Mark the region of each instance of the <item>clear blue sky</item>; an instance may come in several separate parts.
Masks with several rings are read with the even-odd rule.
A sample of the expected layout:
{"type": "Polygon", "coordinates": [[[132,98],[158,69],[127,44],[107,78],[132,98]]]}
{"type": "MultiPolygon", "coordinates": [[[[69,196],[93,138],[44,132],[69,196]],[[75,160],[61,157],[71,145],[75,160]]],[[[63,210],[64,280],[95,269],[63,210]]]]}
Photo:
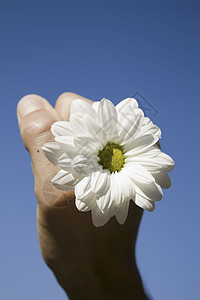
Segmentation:
{"type": "Polygon", "coordinates": [[[104,97],[111,99],[115,104],[122,99],[139,92],[158,113],[151,118],[162,130],[162,150],[174,158],[176,165],[175,170],[171,173],[172,187],[164,192],[164,197],[153,213],[145,212],[140,229],[137,247],[137,259],[146,289],[154,300],[177,300],[200,299],[199,287],[200,251],[199,230],[200,226],[199,171],[199,125],[200,39],[200,1],[143,1],[95,1],[39,0],[21,1],[0,1],[0,52],[1,150],[1,194],[0,227],[1,244],[0,249],[0,299],[7,300],[13,299],[20,300],[65,300],[66,296],[56,282],[52,274],[45,265],[40,255],[36,229],[36,201],[34,193],[29,154],[24,149],[19,133],[15,114],[17,101],[26,94],[33,93],[40,94],[54,104],[56,99],[62,92],[73,91],[92,99],[99,100],[104,97]]]}

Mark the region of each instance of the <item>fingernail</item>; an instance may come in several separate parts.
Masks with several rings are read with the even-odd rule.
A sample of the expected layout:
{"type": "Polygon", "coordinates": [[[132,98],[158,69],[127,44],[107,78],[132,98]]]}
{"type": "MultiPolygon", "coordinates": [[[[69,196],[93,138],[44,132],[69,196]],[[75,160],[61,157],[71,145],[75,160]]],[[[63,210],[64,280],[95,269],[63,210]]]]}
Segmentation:
{"type": "Polygon", "coordinates": [[[34,111],[42,108],[43,106],[44,108],[44,103],[43,99],[38,97],[33,96],[29,95],[31,96],[26,96],[20,100],[19,104],[18,102],[18,107],[17,112],[19,120],[20,119],[24,117],[28,114],[34,111]]]}

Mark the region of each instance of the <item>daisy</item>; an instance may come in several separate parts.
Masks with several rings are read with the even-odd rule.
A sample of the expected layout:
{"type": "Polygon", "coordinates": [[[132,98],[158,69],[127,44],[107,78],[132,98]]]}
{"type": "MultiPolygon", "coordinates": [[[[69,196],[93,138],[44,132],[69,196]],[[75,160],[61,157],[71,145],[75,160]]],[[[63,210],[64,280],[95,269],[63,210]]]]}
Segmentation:
{"type": "Polygon", "coordinates": [[[42,148],[44,153],[50,162],[61,169],[52,180],[53,185],[57,188],[63,190],[74,190],[75,194],[75,203],[78,210],[83,212],[91,211],[93,224],[98,227],[106,224],[109,219],[114,216],[120,224],[124,224],[127,217],[130,200],[140,207],[149,211],[153,211],[155,206],[155,201],[161,200],[163,193],[161,188],[169,188],[171,183],[168,174],[174,167],[174,162],[171,157],[161,151],[158,145],[158,141],[161,137],[161,132],[159,128],[151,122],[149,118],[145,117],[143,111],[139,108],[136,100],[132,98],[128,98],[122,101],[115,107],[112,102],[105,98],[98,102],[94,102],[92,106],[86,101],[79,99],[73,101],[71,107],[69,122],[63,121],[56,122],[51,126],[51,130],[56,142],[46,143],[42,148]]]}

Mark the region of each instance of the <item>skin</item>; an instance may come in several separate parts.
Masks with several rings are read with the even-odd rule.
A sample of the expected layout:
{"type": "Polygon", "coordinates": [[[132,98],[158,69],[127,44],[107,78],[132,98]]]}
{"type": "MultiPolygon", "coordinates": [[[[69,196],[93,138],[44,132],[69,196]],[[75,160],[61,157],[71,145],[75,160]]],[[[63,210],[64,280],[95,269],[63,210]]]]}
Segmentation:
{"type": "Polygon", "coordinates": [[[66,192],[55,189],[52,185],[50,180],[59,170],[49,162],[42,152],[41,147],[44,143],[54,140],[50,131],[51,124],[59,120],[69,120],[70,106],[74,99],[80,98],[92,104],[92,101],[74,93],[64,93],[57,100],[54,108],[43,98],[37,95],[27,95],[20,100],[17,107],[17,113],[19,126],[22,139],[26,148],[30,152],[35,183],[35,191],[38,203],[37,214],[37,227],[41,252],[45,262],[53,272],[59,284],[65,291],[70,299],[75,300],[81,299],[85,300],[100,299],[133,299],[142,300],[147,298],[144,292],[140,276],[136,265],[135,256],[135,246],[138,230],[142,215],[142,209],[138,207],[131,200],[128,217],[124,225],[120,225],[113,216],[104,227],[96,228],[92,223],[91,216],[91,212],[81,212],[76,209],[74,201],[75,199],[73,191],[66,192]]]}

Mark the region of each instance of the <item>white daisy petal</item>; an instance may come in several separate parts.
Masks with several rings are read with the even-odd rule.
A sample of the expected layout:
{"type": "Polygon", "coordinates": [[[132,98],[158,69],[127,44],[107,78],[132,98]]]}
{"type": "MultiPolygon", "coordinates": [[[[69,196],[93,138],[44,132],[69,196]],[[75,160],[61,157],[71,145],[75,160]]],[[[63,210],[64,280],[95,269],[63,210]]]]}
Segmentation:
{"type": "Polygon", "coordinates": [[[100,102],[99,101],[95,101],[92,105],[93,109],[97,112],[98,112],[98,107],[100,102]]]}
{"type": "Polygon", "coordinates": [[[125,129],[125,131],[123,127],[123,133],[125,132],[126,134],[124,136],[123,140],[121,144],[123,145],[129,143],[134,137],[140,129],[142,122],[143,116],[143,112],[139,109],[135,109],[134,114],[134,120],[133,118],[132,123],[127,124],[127,129],[125,129]]]}
{"type": "Polygon", "coordinates": [[[131,137],[131,142],[133,139],[133,138],[141,128],[144,116],[144,115],[141,109],[137,108],[133,108],[135,109],[130,109],[123,111],[124,110],[118,111],[118,126],[119,136],[120,136],[122,140],[122,144],[125,144],[129,142],[131,137]]]}
{"type": "Polygon", "coordinates": [[[60,149],[67,153],[69,157],[74,157],[76,152],[76,149],[74,145],[74,137],[70,136],[57,136],[56,138],[55,136],[55,141],[59,143],[60,149]]]}
{"type": "Polygon", "coordinates": [[[58,161],[58,166],[64,170],[68,172],[72,172],[73,171],[71,165],[72,159],[65,153],[63,153],[60,157],[58,161]]]}
{"type": "Polygon", "coordinates": [[[111,189],[109,188],[107,192],[101,195],[96,195],[96,201],[97,205],[101,211],[109,212],[109,208],[110,209],[112,204],[111,199],[111,189]]]}
{"type": "Polygon", "coordinates": [[[136,202],[134,203],[145,210],[149,211],[153,211],[155,207],[155,202],[148,199],[144,197],[137,193],[136,193],[134,202],[136,202]]]}
{"type": "Polygon", "coordinates": [[[45,155],[51,163],[52,163],[56,166],[58,166],[58,160],[59,158],[62,154],[62,150],[60,148],[59,144],[56,142],[51,142],[47,143],[42,146],[42,150],[45,155]]]}
{"type": "Polygon", "coordinates": [[[127,218],[128,214],[130,201],[128,200],[129,201],[124,201],[124,202],[118,209],[115,215],[116,218],[119,223],[119,224],[123,225],[125,222],[127,218]]]}
{"type": "Polygon", "coordinates": [[[88,205],[84,202],[80,200],[77,198],[75,200],[75,204],[78,210],[84,212],[85,212],[90,210],[88,205]]]}
{"type": "Polygon", "coordinates": [[[105,133],[99,125],[98,126],[97,120],[96,120],[89,115],[85,114],[86,115],[78,115],[74,114],[70,116],[70,122],[73,132],[77,135],[81,135],[79,134],[85,135],[83,134],[88,134],[94,138],[92,139],[96,139],[101,143],[104,141],[105,137],[105,133]]]}
{"type": "Polygon", "coordinates": [[[52,180],[53,185],[59,189],[64,190],[66,190],[73,189],[78,182],[79,180],[72,175],[72,174],[67,172],[63,170],[61,170],[56,174],[52,180]]]}
{"type": "Polygon", "coordinates": [[[126,155],[140,155],[140,154],[145,152],[149,150],[148,149],[158,141],[158,137],[154,136],[150,134],[142,136],[140,136],[135,139],[134,139],[128,143],[124,145],[124,150],[126,153],[126,155]]]}
{"type": "Polygon", "coordinates": [[[75,194],[76,198],[77,198],[84,201],[84,199],[86,199],[89,194],[90,192],[91,194],[91,180],[90,176],[86,176],[88,177],[84,177],[75,187],[75,194]]]}
{"type": "Polygon", "coordinates": [[[132,163],[126,163],[124,167],[121,171],[124,175],[129,177],[135,182],[144,183],[149,184],[147,183],[152,183],[155,181],[153,176],[142,166],[140,164],[134,163],[130,162],[132,163]]]}
{"type": "Polygon", "coordinates": [[[82,155],[78,155],[72,160],[71,165],[71,166],[75,172],[79,174],[81,176],[85,176],[89,175],[92,171],[92,165],[88,164],[88,162],[87,158],[82,155]]]}
{"type": "Polygon", "coordinates": [[[94,118],[96,118],[96,112],[94,108],[93,108],[91,104],[90,104],[85,100],[81,99],[77,99],[73,101],[70,108],[70,116],[74,114],[83,116],[85,114],[92,116],[94,118]]]}
{"type": "Polygon", "coordinates": [[[101,210],[105,213],[109,213],[110,216],[114,216],[123,203],[127,201],[130,201],[130,199],[134,198],[134,193],[135,193],[134,189],[134,185],[129,178],[124,176],[123,174],[119,173],[115,172],[117,173],[112,173],[110,177],[111,181],[111,187],[108,194],[110,199],[106,199],[107,195],[98,199],[97,204],[101,210]]]}
{"type": "Polygon", "coordinates": [[[130,113],[130,109],[131,111],[134,110],[136,108],[138,108],[138,104],[136,100],[133,98],[126,98],[116,105],[116,108],[118,112],[119,114],[119,112],[125,115],[127,114],[125,113],[130,113]]]}
{"type": "Polygon", "coordinates": [[[53,186],[58,189],[60,190],[67,191],[73,191],[75,184],[72,186],[67,185],[69,184],[61,184],[53,183],[53,186]]]}
{"type": "Polygon", "coordinates": [[[84,134],[86,132],[86,128],[83,120],[83,116],[74,114],[73,113],[70,117],[70,122],[72,129],[76,136],[76,134],[84,134]]]}
{"type": "Polygon", "coordinates": [[[109,179],[110,179],[108,174],[109,174],[108,170],[104,170],[106,171],[97,171],[92,173],[91,180],[91,188],[93,193],[98,194],[105,194],[107,192],[109,185],[109,179]]]}
{"type": "Polygon", "coordinates": [[[91,191],[84,199],[78,199],[76,196],[75,204],[78,210],[84,212],[91,210],[97,206],[96,204],[95,197],[95,193],[94,195],[91,191]]]}
{"type": "Polygon", "coordinates": [[[135,190],[134,185],[131,179],[130,178],[125,176],[120,172],[121,173],[117,173],[119,174],[119,178],[121,191],[121,195],[122,199],[124,196],[124,200],[123,202],[129,201],[130,199],[134,199],[135,195],[135,190]]]}
{"type": "Polygon", "coordinates": [[[142,158],[138,156],[132,156],[127,158],[126,159],[126,163],[135,163],[141,166],[151,173],[154,172],[158,172],[162,170],[162,165],[155,160],[156,159],[142,158]]]}
{"type": "Polygon", "coordinates": [[[121,203],[122,200],[123,202],[123,199],[121,199],[121,188],[118,176],[118,173],[114,174],[113,172],[110,177],[111,183],[111,200],[112,206],[114,206],[115,208],[115,206],[119,207],[121,203]]]}
{"type": "Polygon", "coordinates": [[[148,199],[152,201],[160,201],[162,199],[163,193],[159,185],[154,182],[146,184],[142,183],[144,184],[138,182],[134,182],[135,184],[135,192],[148,199]]]}
{"type": "Polygon", "coordinates": [[[156,162],[157,163],[162,165],[162,172],[169,172],[173,170],[175,162],[174,164],[174,162],[172,158],[168,155],[162,152],[158,155],[160,156],[157,156],[155,160],[156,162]]]}
{"type": "Polygon", "coordinates": [[[69,136],[67,135],[73,136],[72,127],[71,129],[71,124],[69,122],[63,121],[58,121],[54,123],[51,127],[51,131],[54,136],[54,137],[61,136],[69,136]]]}
{"type": "Polygon", "coordinates": [[[99,104],[98,109],[98,122],[100,126],[106,133],[108,137],[108,140],[113,139],[116,135],[116,129],[118,122],[118,118],[116,109],[112,102],[107,99],[103,98],[99,104]]]}
{"type": "Polygon", "coordinates": [[[103,214],[99,208],[97,207],[93,209],[92,212],[92,218],[93,224],[97,227],[98,227],[102,226],[106,224],[110,218],[110,216],[108,215],[103,214]]]}
{"type": "Polygon", "coordinates": [[[105,140],[106,138],[106,134],[104,130],[100,127],[96,120],[92,118],[92,117],[88,115],[84,115],[83,118],[83,119],[87,133],[89,133],[102,144],[105,140]]]}
{"type": "Polygon", "coordinates": [[[102,145],[99,140],[94,137],[93,135],[89,134],[81,134],[83,135],[79,135],[74,138],[74,143],[79,153],[84,155],[85,154],[98,153],[98,151],[102,146],[102,145]]]}
{"type": "Polygon", "coordinates": [[[69,186],[73,185],[74,181],[76,181],[76,179],[72,174],[67,172],[68,171],[61,170],[53,177],[52,182],[60,185],[65,184],[69,184],[69,186]]]}
{"type": "Polygon", "coordinates": [[[151,162],[153,158],[157,157],[161,152],[160,147],[159,149],[157,145],[154,145],[150,147],[149,146],[148,151],[141,153],[136,156],[137,155],[131,155],[130,152],[127,152],[126,155],[126,161],[139,162],[146,161],[144,160],[151,162]]]}
{"type": "Polygon", "coordinates": [[[119,173],[112,173],[111,176],[111,202],[115,204],[115,206],[120,207],[123,202],[132,199],[130,198],[134,198],[135,191],[134,190],[134,185],[132,181],[130,180],[128,176],[124,175],[124,172],[123,174],[122,171],[119,173]]]}
{"type": "Polygon", "coordinates": [[[152,173],[152,174],[156,181],[161,187],[166,189],[170,188],[171,184],[171,181],[168,174],[166,173],[152,173]]]}
{"type": "Polygon", "coordinates": [[[161,132],[160,128],[153,124],[153,123],[148,117],[144,117],[143,119],[143,123],[140,129],[137,133],[135,137],[144,135],[149,134],[156,135],[159,139],[161,136],[161,132]]]}

